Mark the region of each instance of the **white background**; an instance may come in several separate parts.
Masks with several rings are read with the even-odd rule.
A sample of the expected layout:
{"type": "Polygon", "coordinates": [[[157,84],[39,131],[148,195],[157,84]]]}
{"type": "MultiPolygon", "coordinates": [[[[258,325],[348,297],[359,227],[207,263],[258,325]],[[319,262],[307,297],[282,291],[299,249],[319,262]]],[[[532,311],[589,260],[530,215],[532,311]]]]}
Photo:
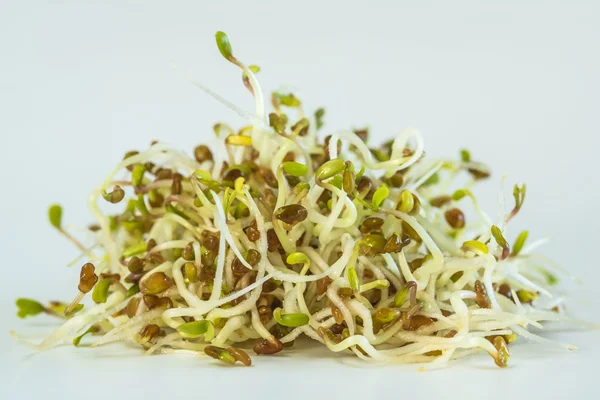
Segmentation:
{"type": "Polygon", "coordinates": [[[283,85],[295,88],[308,109],[326,105],[326,130],[367,125],[379,141],[410,125],[422,130],[429,155],[455,157],[463,145],[492,168],[495,176],[480,188],[481,203],[494,214],[501,175],[508,174],[508,183],[527,181],[529,197],[512,233],[527,227],[532,238],[547,236],[554,240],[543,251],[586,282],[571,289],[570,311],[600,323],[596,284],[600,276],[597,260],[599,192],[597,174],[600,91],[600,3],[596,1],[500,1],[496,2],[350,1],[54,1],[2,1],[0,8],[0,171],[1,248],[0,389],[1,399],[50,398],[134,398],[148,390],[152,398],[243,395],[247,397],[316,396],[394,397],[529,398],[551,395],[593,398],[599,391],[594,380],[599,353],[598,332],[559,332],[548,335],[581,346],[578,352],[525,344],[515,346],[509,370],[497,370],[488,357],[475,358],[442,371],[419,374],[414,366],[361,369],[335,358],[316,359],[298,354],[258,360],[252,369],[226,369],[200,359],[182,356],[141,357],[140,352],[119,346],[98,350],[64,348],[34,356],[11,340],[7,330],[48,332],[51,321],[45,319],[20,321],[15,316],[14,299],[20,295],[45,300],[73,297],[78,271],[64,267],[77,253],[47,225],[46,205],[59,200],[65,207],[65,222],[84,226],[91,218],[86,208],[86,196],[128,149],[144,148],[155,138],[187,150],[210,137],[212,123],[225,120],[239,127],[244,121],[185,81],[185,71],[244,109],[252,110],[251,98],[240,83],[240,71],[223,60],[214,45],[214,31],[226,30],[239,59],[262,66],[259,78],[266,92],[283,85]]]}

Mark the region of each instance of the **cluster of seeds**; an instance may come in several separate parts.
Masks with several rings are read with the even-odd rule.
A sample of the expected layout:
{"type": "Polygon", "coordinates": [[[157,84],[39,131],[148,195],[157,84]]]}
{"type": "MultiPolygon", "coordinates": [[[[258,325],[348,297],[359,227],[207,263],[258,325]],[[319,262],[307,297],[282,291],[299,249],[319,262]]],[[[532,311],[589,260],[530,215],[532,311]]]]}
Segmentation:
{"type": "Polygon", "coordinates": [[[201,353],[227,364],[252,365],[248,353],[238,347],[248,347],[261,356],[287,351],[302,334],[336,352],[346,351],[369,360],[409,363],[426,362],[440,363],[481,350],[489,352],[498,366],[506,367],[509,357],[508,344],[520,335],[536,339],[525,327],[562,317],[556,312],[534,306],[539,295],[545,295],[556,279],[536,256],[524,248],[528,233],[521,233],[511,246],[505,236],[508,222],[519,213],[525,197],[525,186],[514,186],[515,207],[495,223],[481,210],[471,188],[476,182],[489,176],[489,170],[463,149],[460,160],[425,160],[420,134],[410,129],[380,146],[370,144],[367,129],[336,132],[319,141],[325,110],[306,116],[300,100],[292,93],[272,93],[273,113],[265,114],[263,96],[255,76],[260,68],[243,64],[234,56],[226,35],[219,31],[216,41],[222,56],[242,70],[242,81],[256,100],[256,114],[248,117],[251,124],[236,130],[223,123],[215,124],[213,144],[196,146],[192,157],[154,142],[147,151],[129,151],[92,196],[91,209],[97,222],[88,228],[94,241],[87,247],[72,236],[62,225],[62,209],[57,204],[49,208],[50,223],[62,234],[70,238],[89,260],[81,269],[78,291],[71,304],[54,302],[46,306],[31,299],[18,299],[19,317],[47,313],[67,320],[63,326],[34,348],[44,350],[69,340],[79,346],[84,335],[97,336],[92,346],[123,340],[134,341],[151,353],[201,353]],[[465,186],[452,190],[456,177],[463,174],[470,178],[465,186]],[[84,307],[82,301],[90,291],[93,305],[84,307]]]}

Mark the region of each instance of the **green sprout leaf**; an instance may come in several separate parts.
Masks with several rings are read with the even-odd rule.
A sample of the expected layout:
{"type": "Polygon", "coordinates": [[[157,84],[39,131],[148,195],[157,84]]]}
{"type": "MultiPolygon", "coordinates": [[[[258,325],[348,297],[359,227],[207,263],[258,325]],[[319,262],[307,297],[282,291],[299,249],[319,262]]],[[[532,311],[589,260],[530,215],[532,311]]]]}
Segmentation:
{"type": "Polygon", "coordinates": [[[400,195],[400,200],[396,207],[397,210],[404,213],[411,213],[415,207],[415,201],[416,197],[408,189],[403,189],[400,195]]]}
{"type": "Polygon", "coordinates": [[[551,285],[555,285],[557,284],[559,280],[558,279],[555,275],[548,271],[544,269],[540,270],[540,271],[544,276],[545,277],[548,284],[551,285]]]}
{"type": "Polygon", "coordinates": [[[219,347],[213,346],[206,346],[204,349],[204,353],[209,356],[213,358],[221,361],[229,365],[233,365],[237,361],[235,357],[229,352],[225,349],[219,347]]]}
{"type": "Polygon", "coordinates": [[[111,282],[111,279],[102,279],[95,285],[92,294],[92,300],[98,304],[107,302],[108,293],[111,282]]]}
{"type": "Polygon", "coordinates": [[[530,303],[534,301],[538,298],[538,293],[536,292],[524,290],[519,290],[518,292],[517,290],[517,295],[520,301],[524,303],[530,303]]]}
{"type": "Polygon", "coordinates": [[[398,291],[394,297],[394,303],[395,307],[402,307],[406,300],[410,289],[408,285],[405,285],[402,289],[398,291]]]}
{"type": "Polygon", "coordinates": [[[269,116],[269,124],[275,131],[276,132],[280,134],[285,134],[285,129],[289,120],[285,114],[270,113],[269,116]]]}
{"type": "Polygon", "coordinates": [[[476,253],[480,255],[488,254],[489,249],[488,249],[487,245],[479,241],[475,240],[469,240],[464,242],[461,249],[466,252],[469,251],[476,253]]]}
{"type": "Polygon", "coordinates": [[[207,320],[201,320],[199,321],[194,321],[182,324],[177,327],[178,332],[185,338],[194,339],[203,336],[205,341],[209,341],[213,339],[215,331],[214,326],[212,322],[207,320]]]}
{"type": "Polygon", "coordinates": [[[428,186],[437,184],[440,180],[439,174],[437,173],[433,173],[423,184],[423,186],[428,186]]]}
{"type": "Polygon", "coordinates": [[[133,284],[128,290],[127,288],[126,297],[127,298],[128,298],[133,296],[138,293],[139,293],[140,290],[138,285],[137,284],[133,284]]]}
{"type": "Polygon", "coordinates": [[[393,321],[399,317],[401,313],[400,311],[396,309],[387,308],[383,308],[376,311],[373,315],[373,319],[377,322],[381,324],[385,324],[389,323],[393,321]]]}
{"type": "Polygon", "coordinates": [[[82,334],[73,339],[73,342],[72,340],[73,345],[77,347],[80,343],[83,337],[90,333],[95,333],[99,331],[99,329],[97,326],[93,325],[92,325],[82,334]]]}
{"type": "Polygon", "coordinates": [[[285,173],[292,176],[299,177],[305,176],[307,174],[308,170],[307,166],[303,164],[291,161],[287,162],[283,162],[282,167],[285,173]]]}
{"type": "Polygon", "coordinates": [[[521,252],[529,234],[527,230],[525,230],[520,233],[515,241],[514,245],[513,246],[512,256],[516,256],[521,252]]]}
{"type": "Polygon", "coordinates": [[[220,52],[225,59],[230,60],[233,56],[232,51],[232,47],[228,38],[227,34],[221,31],[217,31],[215,35],[217,45],[220,52]]]}
{"type": "Polygon", "coordinates": [[[65,315],[65,316],[70,318],[76,314],[84,308],[84,304],[77,304],[76,306],[72,308],[68,314],[67,314],[66,310],[67,306],[65,305],[63,308],[63,312],[61,313],[65,315]]]}
{"type": "Polygon", "coordinates": [[[315,179],[322,181],[332,177],[344,171],[346,167],[345,163],[342,159],[336,158],[337,159],[330,160],[321,165],[317,170],[315,174],[315,179]]]}
{"type": "Polygon", "coordinates": [[[325,110],[324,108],[320,108],[316,110],[314,114],[316,125],[316,129],[319,130],[323,126],[324,122],[323,123],[323,118],[325,114],[325,110]]]}
{"type": "Polygon", "coordinates": [[[37,315],[45,311],[45,307],[40,303],[34,300],[29,299],[25,298],[20,298],[16,300],[16,305],[18,309],[17,314],[19,318],[24,318],[37,315]]]}
{"type": "Polygon", "coordinates": [[[330,182],[332,185],[341,190],[343,187],[343,178],[339,175],[337,175],[333,177],[333,178],[330,182]]]}
{"type": "MultiPolygon", "coordinates": [[[[60,302],[51,302],[49,308],[52,312],[58,315],[65,315],[65,311],[68,305],[60,302]]],[[[71,316],[82,310],[84,307],[84,305],[80,303],[81,304],[76,305],[68,316],[71,316]]]]}
{"type": "Polygon", "coordinates": [[[61,206],[57,204],[54,204],[49,207],[48,212],[48,217],[51,224],[55,228],[60,230],[62,225],[62,215],[63,211],[61,206]]]}
{"type": "Polygon", "coordinates": [[[124,191],[120,186],[116,185],[113,189],[113,191],[111,192],[107,192],[104,190],[102,190],[102,195],[105,200],[113,204],[116,204],[120,202],[125,197],[125,193],[124,191]]]}
{"type": "Polygon", "coordinates": [[[499,245],[504,248],[509,246],[501,231],[496,225],[492,225],[491,232],[494,238],[498,244],[499,245]]]}
{"type": "Polygon", "coordinates": [[[289,264],[303,264],[309,262],[309,259],[307,255],[301,252],[293,252],[287,257],[286,262],[289,264]]]}
{"type": "Polygon", "coordinates": [[[361,169],[359,171],[356,175],[356,178],[354,179],[358,180],[364,175],[365,169],[365,165],[363,165],[365,164],[361,165],[361,169]]]}
{"type": "Polygon", "coordinates": [[[513,195],[515,202],[515,206],[511,212],[508,218],[508,220],[509,220],[517,214],[521,208],[524,202],[526,194],[526,185],[524,184],[519,187],[519,185],[515,185],[513,189],[513,195]]]}
{"type": "Polygon", "coordinates": [[[285,94],[279,93],[273,93],[273,94],[277,99],[280,104],[287,107],[300,107],[301,103],[299,99],[292,93],[285,94]]]}
{"type": "Polygon", "coordinates": [[[451,197],[453,198],[451,199],[455,201],[459,201],[461,200],[465,197],[469,195],[470,192],[467,190],[463,189],[459,189],[454,192],[451,197]]]}
{"type": "Polygon", "coordinates": [[[309,320],[309,316],[305,314],[301,313],[296,313],[282,314],[281,308],[277,308],[273,311],[273,315],[278,324],[288,327],[297,327],[302,326],[308,324],[309,320]]]}
{"type": "Polygon", "coordinates": [[[466,163],[471,162],[471,155],[469,151],[465,149],[462,149],[460,152],[461,157],[461,161],[466,163]]]}
{"type": "Polygon", "coordinates": [[[144,165],[142,164],[137,164],[133,169],[131,178],[133,186],[136,187],[140,186],[142,183],[145,171],[146,170],[144,165]]]}
{"type": "Polygon", "coordinates": [[[360,288],[360,284],[356,270],[353,266],[348,269],[348,279],[350,287],[354,292],[358,292],[360,288]]]}
{"type": "Polygon", "coordinates": [[[379,208],[379,207],[388,196],[389,196],[390,192],[387,186],[383,186],[378,189],[377,189],[373,195],[372,200],[372,204],[375,208],[379,208]]]}
{"type": "Polygon", "coordinates": [[[500,258],[500,260],[502,260],[506,259],[509,255],[510,250],[508,242],[507,242],[502,233],[500,229],[496,225],[492,225],[491,231],[492,235],[498,244],[503,249],[502,254],[500,258]]]}
{"type": "Polygon", "coordinates": [[[140,242],[127,248],[123,250],[122,256],[125,258],[128,258],[133,256],[138,255],[147,251],[147,243],[142,241],[140,241],[140,242]]]}

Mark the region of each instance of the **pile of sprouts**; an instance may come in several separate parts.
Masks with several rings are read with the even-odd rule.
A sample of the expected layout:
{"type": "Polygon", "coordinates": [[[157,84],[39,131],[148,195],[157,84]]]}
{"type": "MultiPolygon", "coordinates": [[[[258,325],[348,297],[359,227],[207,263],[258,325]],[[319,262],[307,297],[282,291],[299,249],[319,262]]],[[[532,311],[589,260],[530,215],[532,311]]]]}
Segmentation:
{"type": "Polygon", "coordinates": [[[215,35],[221,55],[242,70],[242,81],[255,100],[255,114],[245,113],[197,83],[195,84],[247,118],[250,124],[238,130],[220,122],[214,126],[213,146],[198,145],[191,156],[154,141],[146,151],[129,151],[88,199],[95,223],[88,228],[94,243],[84,245],[63,227],[61,206],[53,204],[48,211],[51,224],[81,250],[80,282],[71,303],[52,302],[47,304],[24,298],[16,300],[20,318],[45,313],[64,320],[63,324],[38,345],[13,335],[40,352],[62,344],[98,346],[120,341],[136,342],[148,353],[186,353],[207,355],[228,364],[252,365],[249,354],[268,355],[288,351],[299,337],[306,336],[333,352],[347,352],[365,360],[392,363],[430,363],[436,365],[483,350],[502,368],[509,364],[509,345],[520,337],[536,341],[548,341],[528,330],[544,321],[567,320],[560,298],[540,307],[538,296],[553,299],[549,288],[556,283],[555,266],[549,260],[532,252],[538,244],[526,245],[527,231],[520,233],[511,245],[506,238],[506,226],[519,212],[526,197],[526,185],[514,186],[514,204],[506,208],[501,196],[498,217],[492,220],[481,208],[472,190],[475,183],[490,176],[487,168],[463,149],[458,160],[426,160],[421,134],[410,128],[383,145],[369,145],[367,130],[339,130],[319,140],[325,110],[306,116],[300,99],[291,93],[274,92],[270,99],[274,111],[267,115],[263,94],[256,78],[259,68],[235,59],[227,36],[220,31],[215,35]],[[102,202],[121,205],[119,214],[104,213],[102,202]],[[467,183],[456,188],[460,175],[467,183]]]}

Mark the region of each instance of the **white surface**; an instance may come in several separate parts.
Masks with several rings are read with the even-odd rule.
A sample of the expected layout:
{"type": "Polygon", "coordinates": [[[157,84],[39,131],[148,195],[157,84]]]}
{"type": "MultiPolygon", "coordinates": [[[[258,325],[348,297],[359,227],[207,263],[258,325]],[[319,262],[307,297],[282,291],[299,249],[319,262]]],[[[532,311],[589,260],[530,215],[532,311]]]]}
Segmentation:
{"type": "Polygon", "coordinates": [[[6,331],[14,328],[25,333],[48,322],[16,319],[13,301],[18,295],[45,299],[70,297],[78,271],[62,268],[76,253],[46,223],[46,205],[59,200],[65,207],[65,221],[82,225],[90,219],[85,202],[88,193],[127,149],[144,146],[157,137],[188,150],[211,134],[212,123],[222,120],[241,125],[241,119],[197,90],[168,65],[171,61],[243,108],[251,109],[250,98],[240,83],[240,72],[221,58],[213,42],[216,29],[228,32],[238,57],[262,67],[259,77],[266,90],[277,89],[279,84],[294,86],[309,109],[325,105],[327,130],[368,124],[379,140],[412,125],[423,132],[429,154],[455,156],[459,148],[466,145],[477,159],[487,161],[496,175],[479,189],[483,205],[494,212],[500,175],[509,174],[509,183],[527,181],[528,199],[511,232],[527,227],[533,237],[549,236],[556,240],[544,252],[589,283],[577,287],[569,307],[580,315],[599,322],[597,293],[592,284],[600,278],[597,256],[599,194],[596,162],[599,130],[600,72],[600,7],[597,1],[505,1],[483,5],[479,2],[407,2],[243,1],[234,2],[4,1],[0,15],[0,132],[3,152],[0,161],[2,228],[0,368],[0,399],[51,398],[133,398],[145,391],[154,398],[195,393],[204,397],[234,393],[246,396],[352,395],[359,398],[387,395],[402,397],[430,394],[445,398],[529,398],[554,395],[593,398],[599,391],[594,380],[599,350],[598,332],[558,334],[558,338],[581,346],[577,353],[524,344],[515,347],[510,369],[499,371],[487,357],[473,359],[447,370],[417,374],[415,366],[360,369],[334,358],[284,357],[257,359],[253,369],[227,369],[190,357],[141,357],[137,351],[123,352],[120,346],[94,351],[67,347],[35,356],[13,342],[6,331]]]}

